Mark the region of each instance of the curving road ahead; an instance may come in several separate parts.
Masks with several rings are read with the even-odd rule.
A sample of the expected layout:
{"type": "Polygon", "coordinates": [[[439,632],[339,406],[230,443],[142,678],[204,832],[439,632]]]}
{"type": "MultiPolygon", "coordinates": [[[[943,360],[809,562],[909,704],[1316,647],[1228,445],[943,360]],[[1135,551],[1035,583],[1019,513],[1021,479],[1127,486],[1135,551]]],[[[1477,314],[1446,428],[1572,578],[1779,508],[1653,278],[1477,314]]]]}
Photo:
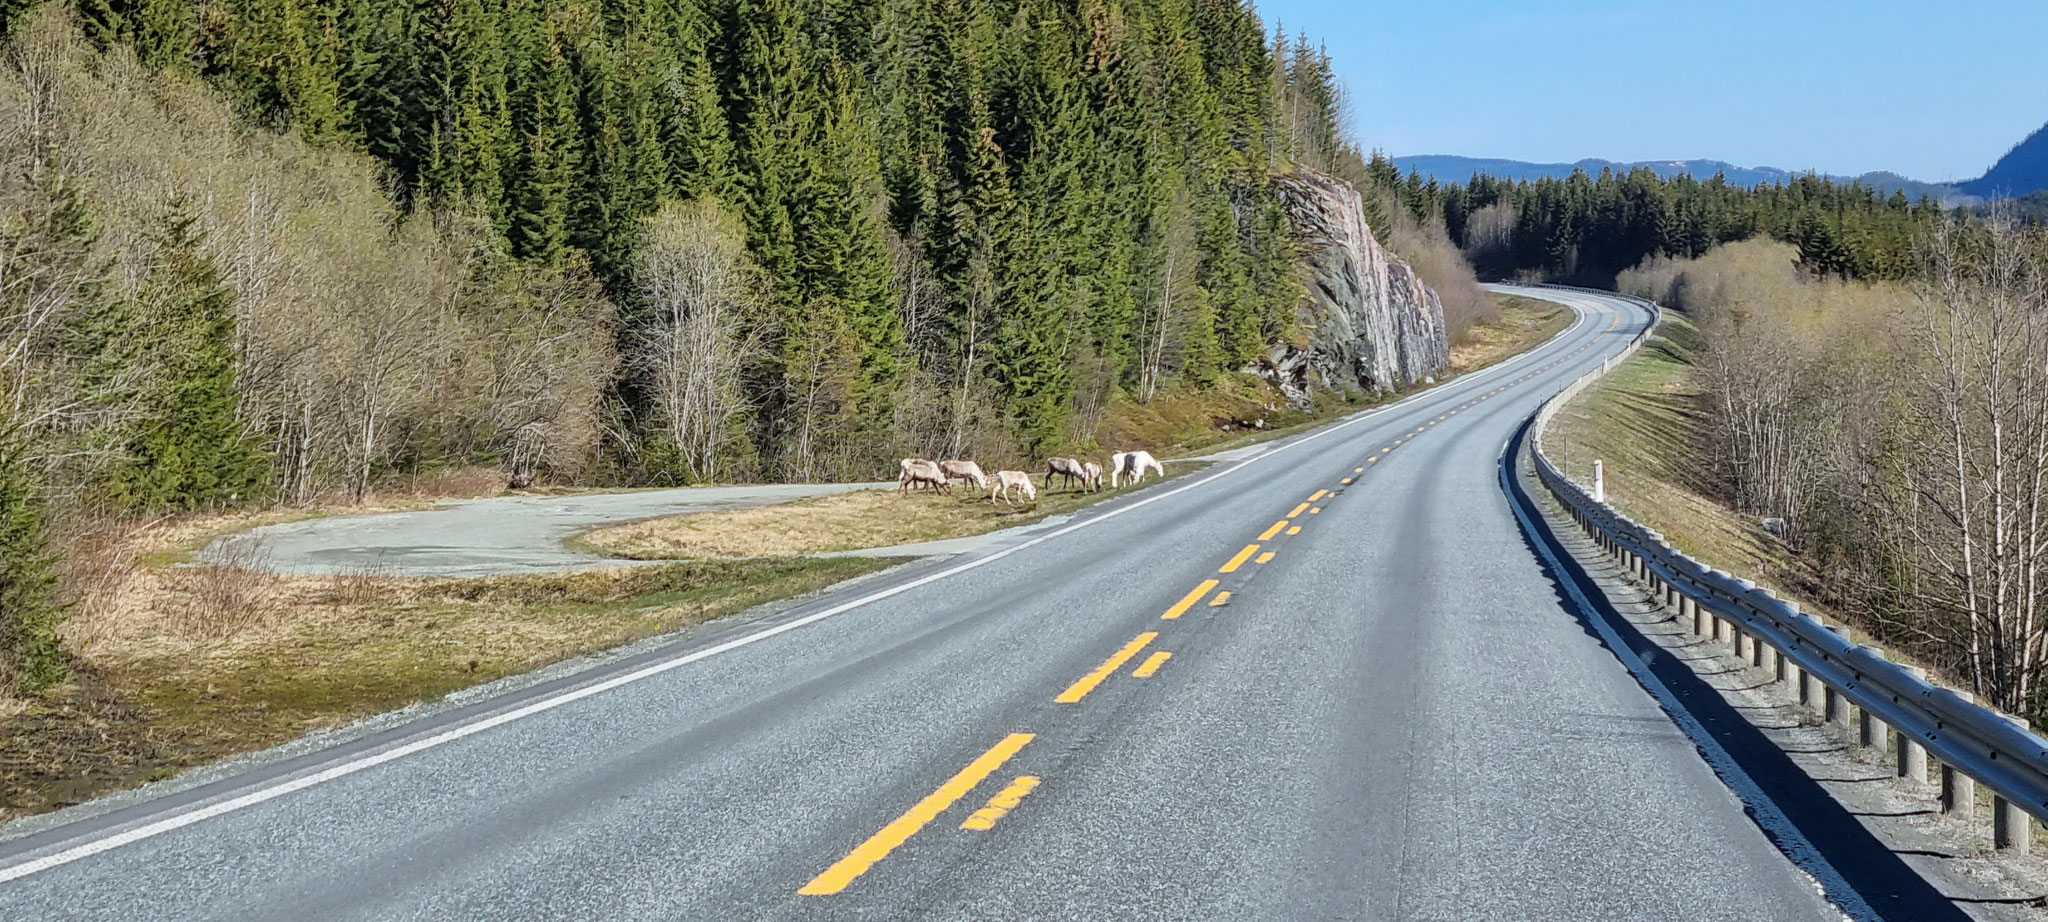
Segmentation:
{"type": "Polygon", "coordinates": [[[1651,695],[1581,622],[1522,532],[1500,485],[1499,452],[1541,399],[1624,343],[1648,318],[1622,301],[1546,293],[1581,310],[1580,323],[1531,355],[1177,482],[1100,505],[1063,526],[947,559],[917,563],[768,618],[716,625],[648,651],[366,737],[0,843],[0,918],[15,919],[1730,919],[1840,919],[1817,885],[1767,837],[1651,695]]]}

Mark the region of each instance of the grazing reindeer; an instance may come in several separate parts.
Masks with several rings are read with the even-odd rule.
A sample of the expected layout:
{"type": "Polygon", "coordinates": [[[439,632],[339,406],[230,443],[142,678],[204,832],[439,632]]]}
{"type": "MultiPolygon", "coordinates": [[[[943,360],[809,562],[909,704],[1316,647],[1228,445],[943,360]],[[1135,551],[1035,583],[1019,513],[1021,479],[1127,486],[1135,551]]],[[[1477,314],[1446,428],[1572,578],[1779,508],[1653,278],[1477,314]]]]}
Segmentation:
{"type": "Polygon", "coordinates": [[[1084,484],[1090,492],[1098,492],[1102,487],[1103,467],[1092,461],[1084,461],[1083,466],[1085,478],[1084,484]]]}
{"type": "Polygon", "coordinates": [[[1118,487],[1126,477],[1133,486],[1141,482],[1148,467],[1163,478],[1163,467],[1148,451],[1139,450],[1128,452],[1120,452],[1112,455],[1111,476],[1111,487],[1118,487]]]}
{"type": "Polygon", "coordinates": [[[950,493],[950,483],[944,472],[937,463],[926,459],[914,458],[904,458],[901,463],[901,471],[898,482],[899,493],[918,486],[931,486],[950,493]]]}
{"type": "Polygon", "coordinates": [[[949,480],[969,480],[979,489],[985,490],[989,488],[988,478],[976,462],[964,460],[944,460],[939,462],[939,467],[949,480]]]}
{"type": "Polygon", "coordinates": [[[1076,481],[1086,484],[1087,479],[1086,470],[1080,461],[1072,458],[1055,457],[1047,459],[1046,486],[1049,492],[1052,488],[1054,476],[1065,477],[1070,487],[1076,481]]]}
{"type": "Polygon", "coordinates": [[[1015,505],[1010,498],[1013,491],[1021,490],[1025,498],[1034,503],[1036,498],[1035,488],[1029,474],[1022,471],[1007,470],[996,472],[990,494],[991,504],[1000,495],[1006,504],[1015,505]]]}

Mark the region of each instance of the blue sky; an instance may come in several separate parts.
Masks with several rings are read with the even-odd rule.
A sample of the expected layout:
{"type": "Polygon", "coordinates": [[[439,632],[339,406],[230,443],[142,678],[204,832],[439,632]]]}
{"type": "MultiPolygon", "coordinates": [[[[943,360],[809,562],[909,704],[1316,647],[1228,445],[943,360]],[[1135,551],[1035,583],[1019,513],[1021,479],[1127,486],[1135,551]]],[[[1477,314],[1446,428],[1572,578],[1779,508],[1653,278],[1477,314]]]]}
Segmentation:
{"type": "Polygon", "coordinates": [[[1841,174],[1887,169],[1930,182],[1972,178],[2048,118],[2048,0],[1793,0],[1678,3],[1616,0],[1408,0],[1345,3],[1257,0],[1264,19],[1326,41],[1351,99],[1350,132],[1359,142],[1395,155],[1452,154],[1545,161],[1703,158],[1841,174]]]}

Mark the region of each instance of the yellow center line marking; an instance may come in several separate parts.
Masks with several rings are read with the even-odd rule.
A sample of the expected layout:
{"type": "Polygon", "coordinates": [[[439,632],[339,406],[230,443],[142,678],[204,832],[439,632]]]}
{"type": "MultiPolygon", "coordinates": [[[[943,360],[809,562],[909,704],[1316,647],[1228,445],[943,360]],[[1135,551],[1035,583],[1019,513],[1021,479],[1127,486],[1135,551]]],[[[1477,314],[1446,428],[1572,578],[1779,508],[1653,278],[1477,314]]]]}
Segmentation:
{"type": "Polygon", "coordinates": [[[1155,651],[1141,665],[1134,670],[1133,676],[1139,678],[1148,678],[1155,674],[1162,665],[1173,655],[1167,651],[1155,651]]]}
{"type": "MultiPolygon", "coordinates": [[[[1394,447],[1397,447],[1402,444],[1404,440],[1398,439],[1393,442],[1394,447]]],[[[1389,447],[1388,451],[1392,451],[1389,447]]]]}
{"type": "Polygon", "coordinates": [[[1095,669],[1077,681],[1056,697],[1056,703],[1076,703],[1158,636],[1157,632],[1149,631],[1140,634],[1111,656],[1095,669]]]}
{"type": "Polygon", "coordinates": [[[1389,446],[1383,446],[1382,453],[1391,452],[1391,447],[1389,446]]]}
{"type": "Polygon", "coordinates": [[[1163,619],[1169,620],[1178,618],[1210,591],[1218,585],[1220,581],[1213,579],[1207,579],[1179,600],[1162,615],[1163,619]]]}
{"type": "Polygon", "coordinates": [[[1308,498],[1308,502],[1314,502],[1329,494],[1327,490],[1320,489],[1308,498]]]}
{"type": "Polygon", "coordinates": [[[1228,604],[1233,592],[1228,591],[1224,591],[1219,593],[1209,603],[1209,607],[1222,607],[1228,604]]]}
{"type": "Polygon", "coordinates": [[[1276,522],[1258,536],[1257,540],[1262,541],[1269,540],[1282,531],[1288,524],[1286,518],[1276,522]]]}
{"type": "Polygon", "coordinates": [[[965,795],[990,774],[1005,763],[1035,737],[1029,733],[1014,733],[989,749],[933,792],[801,888],[798,892],[805,895],[825,895],[838,893],[965,795]]]}
{"type": "Polygon", "coordinates": [[[1256,563],[1261,564],[1266,564],[1274,558],[1276,552],[1271,551],[1267,551],[1260,554],[1256,559],[1256,563]]]}
{"type": "Polygon", "coordinates": [[[1347,477],[1341,480],[1341,484],[1348,485],[1353,482],[1353,478],[1347,477]]]}
{"type": "Polygon", "coordinates": [[[1365,469],[1362,466],[1354,468],[1354,473],[1362,473],[1365,469]]]}
{"type": "Polygon", "coordinates": [[[1291,526],[1287,532],[1289,536],[1299,534],[1300,530],[1300,526],[1291,526]]]}
{"type": "Polygon", "coordinates": [[[961,824],[961,829],[980,830],[990,830],[996,822],[1021,803],[1022,798],[1027,795],[1039,785],[1041,779],[1036,776],[1025,775],[1017,778],[997,794],[981,809],[977,811],[961,824]]]}
{"type": "Polygon", "coordinates": [[[1309,514],[1313,515],[1320,513],[1321,509],[1320,507],[1313,507],[1309,510],[1309,514]]]}
{"type": "Polygon", "coordinates": [[[1375,462],[1379,459],[1377,455],[1368,457],[1368,462],[1375,462]]]}
{"type": "Polygon", "coordinates": [[[1424,427],[1417,427],[1419,428],[1415,431],[1418,433],[1425,431],[1424,427]]]}
{"type": "Polygon", "coordinates": [[[1301,514],[1310,504],[1306,502],[1300,504],[1288,513],[1287,517],[1292,518],[1301,514]]]}
{"type": "Polygon", "coordinates": [[[1218,572],[1227,573],[1235,572],[1243,563],[1259,550],[1259,544],[1253,543],[1247,545],[1224,565],[1220,567],[1218,572]]]}

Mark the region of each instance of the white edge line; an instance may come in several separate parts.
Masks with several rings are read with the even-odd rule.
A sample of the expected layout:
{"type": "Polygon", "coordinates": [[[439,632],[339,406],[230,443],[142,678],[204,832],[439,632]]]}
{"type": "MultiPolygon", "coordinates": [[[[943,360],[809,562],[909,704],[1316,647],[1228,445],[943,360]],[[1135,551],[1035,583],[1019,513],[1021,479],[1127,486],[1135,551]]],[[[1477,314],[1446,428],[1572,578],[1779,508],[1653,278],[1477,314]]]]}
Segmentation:
{"type": "Polygon", "coordinates": [[[1501,363],[1387,405],[1364,412],[1241,461],[1225,469],[1176,488],[1085,519],[989,555],[744,636],[537,701],[318,771],[156,820],[0,869],[0,884],[23,878],[351,775],[725,653],[994,562],[1025,549],[1199,487],[1282,452],[1335,433],[1418,400],[1437,397],[1501,372],[1543,352],[1542,347],[1566,337],[1588,322],[1582,311],[1578,321],[1536,348],[1501,363]]]}
{"type": "Polygon", "coordinates": [[[1519,523],[1567,593],[1599,633],[1612,653],[1658,701],[1669,717],[1692,739],[1703,758],[1752,814],[1754,822],[1769,835],[1794,866],[1811,877],[1823,896],[1850,920],[1882,920],[1882,916],[1856,891],[1730,754],[1681,703],[1589,601],[1555,555],[1540,538],[1527,511],[1514,498],[1508,465],[1498,468],[1504,492],[1519,523]]]}

